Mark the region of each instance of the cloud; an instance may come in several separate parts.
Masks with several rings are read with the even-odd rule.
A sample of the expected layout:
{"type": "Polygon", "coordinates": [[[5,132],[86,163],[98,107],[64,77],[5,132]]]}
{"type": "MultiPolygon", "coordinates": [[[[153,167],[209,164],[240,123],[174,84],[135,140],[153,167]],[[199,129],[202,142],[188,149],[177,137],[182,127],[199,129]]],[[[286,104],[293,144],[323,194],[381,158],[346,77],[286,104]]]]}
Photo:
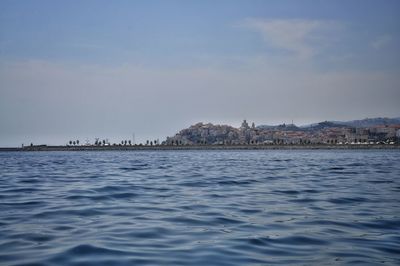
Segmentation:
{"type": "Polygon", "coordinates": [[[320,48],[325,44],[322,43],[326,42],[330,32],[339,25],[337,22],[329,21],[298,19],[274,19],[270,20],[258,19],[245,19],[240,25],[262,34],[265,42],[272,47],[288,51],[301,58],[309,58],[318,53],[320,48]]]}
{"type": "Polygon", "coordinates": [[[377,50],[383,49],[386,46],[393,40],[392,36],[388,35],[383,35],[378,37],[370,43],[371,47],[372,47],[377,50]]]}

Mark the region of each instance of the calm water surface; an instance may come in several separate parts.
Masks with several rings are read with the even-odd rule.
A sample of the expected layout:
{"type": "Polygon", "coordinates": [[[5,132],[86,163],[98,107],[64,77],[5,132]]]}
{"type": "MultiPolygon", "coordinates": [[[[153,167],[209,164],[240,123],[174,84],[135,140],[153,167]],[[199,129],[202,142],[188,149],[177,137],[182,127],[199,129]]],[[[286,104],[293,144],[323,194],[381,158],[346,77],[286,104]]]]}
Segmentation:
{"type": "Polygon", "coordinates": [[[0,265],[275,265],[400,265],[400,151],[268,151],[169,151],[61,152],[36,152],[0,153],[0,265]]]}

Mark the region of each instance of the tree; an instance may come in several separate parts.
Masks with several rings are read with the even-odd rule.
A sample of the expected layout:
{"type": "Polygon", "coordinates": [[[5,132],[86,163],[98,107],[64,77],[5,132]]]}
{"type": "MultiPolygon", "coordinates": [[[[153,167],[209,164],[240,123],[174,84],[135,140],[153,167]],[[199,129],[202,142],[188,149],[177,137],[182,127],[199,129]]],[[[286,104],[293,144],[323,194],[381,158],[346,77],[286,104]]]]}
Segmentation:
{"type": "Polygon", "coordinates": [[[146,145],[149,145],[149,140],[146,140],[146,145]]]}
{"type": "Polygon", "coordinates": [[[72,141],[70,139],[69,144],[70,145],[72,145],[72,141]]]}
{"type": "Polygon", "coordinates": [[[77,145],[79,145],[79,140],[76,140],[77,145]]]}
{"type": "Polygon", "coordinates": [[[76,142],[74,140],[73,143],[74,147],[76,144],[76,142]]]}
{"type": "Polygon", "coordinates": [[[128,142],[130,146],[132,145],[131,140],[128,141],[128,142]]]}
{"type": "Polygon", "coordinates": [[[153,146],[153,141],[150,141],[150,146],[153,146]]]}
{"type": "Polygon", "coordinates": [[[103,146],[105,146],[106,142],[106,140],[104,138],[103,140],[102,143],[103,141],[103,146]]]}

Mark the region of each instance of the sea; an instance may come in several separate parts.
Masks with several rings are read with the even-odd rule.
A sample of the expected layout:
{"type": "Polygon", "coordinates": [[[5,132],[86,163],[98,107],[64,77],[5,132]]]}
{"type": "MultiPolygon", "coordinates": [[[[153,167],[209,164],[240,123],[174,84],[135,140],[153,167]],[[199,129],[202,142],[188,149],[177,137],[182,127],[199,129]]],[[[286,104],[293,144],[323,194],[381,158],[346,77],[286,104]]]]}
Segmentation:
{"type": "Polygon", "coordinates": [[[400,265],[400,150],[394,150],[204,150],[186,151],[120,151],[0,152],[0,265],[400,265]]]}

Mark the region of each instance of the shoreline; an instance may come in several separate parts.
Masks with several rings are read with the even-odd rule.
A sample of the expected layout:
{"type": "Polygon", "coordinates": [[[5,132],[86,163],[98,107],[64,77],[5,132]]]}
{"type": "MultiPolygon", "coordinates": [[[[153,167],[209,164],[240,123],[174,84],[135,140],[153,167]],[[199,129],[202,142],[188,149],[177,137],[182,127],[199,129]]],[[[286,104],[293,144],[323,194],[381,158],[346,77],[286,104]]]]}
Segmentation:
{"type": "Polygon", "coordinates": [[[346,144],[340,145],[318,144],[314,145],[181,145],[177,146],[169,145],[143,146],[48,146],[44,145],[21,147],[0,147],[0,152],[13,152],[36,151],[160,151],[164,150],[168,151],[173,150],[325,150],[363,150],[396,149],[400,149],[400,144],[346,144]]]}

